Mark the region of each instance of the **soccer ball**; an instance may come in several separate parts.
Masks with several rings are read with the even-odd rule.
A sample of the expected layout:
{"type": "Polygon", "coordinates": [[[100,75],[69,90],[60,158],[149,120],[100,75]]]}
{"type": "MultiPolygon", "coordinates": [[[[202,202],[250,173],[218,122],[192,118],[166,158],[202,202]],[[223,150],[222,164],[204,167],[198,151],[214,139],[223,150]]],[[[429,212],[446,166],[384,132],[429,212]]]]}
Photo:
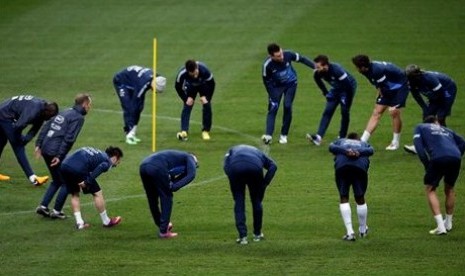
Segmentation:
{"type": "Polygon", "coordinates": [[[167,81],[165,77],[161,76],[157,76],[155,80],[156,90],[156,92],[160,92],[160,93],[164,91],[166,87],[166,81],[167,81]]]}

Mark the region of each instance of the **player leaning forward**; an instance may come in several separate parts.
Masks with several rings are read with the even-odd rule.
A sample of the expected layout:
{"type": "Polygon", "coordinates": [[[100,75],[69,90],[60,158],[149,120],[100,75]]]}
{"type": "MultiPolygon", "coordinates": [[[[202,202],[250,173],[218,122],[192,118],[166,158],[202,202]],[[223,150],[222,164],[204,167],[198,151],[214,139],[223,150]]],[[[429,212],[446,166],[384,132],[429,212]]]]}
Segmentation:
{"type": "Polygon", "coordinates": [[[454,187],[460,171],[461,165],[461,159],[465,152],[465,142],[464,138],[458,135],[451,130],[440,125],[436,117],[430,116],[425,119],[425,123],[417,125],[414,132],[414,145],[418,156],[425,168],[425,173],[424,180],[425,190],[429,205],[437,224],[437,228],[430,231],[430,234],[437,235],[441,235],[445,234],[452,229],[452,220],[455,204],[455,194],[454,187]],[[442,177],[444,180],[444,186],[446,215],[444,221],[441,213],[439,200],[436,193],[436,190],[442,177]]]}
{"type": "Polygon", "coordinates": [[[126,143],[132,145],[137,144],[141,140],[136,136],[137,126],[144,107],[145,95],[148,90],[154,90],[161,93],[166,87],[166,78],[157,74],[156,78],[153,77],[153,71],[149,68],[145,68],[137,65],[133,65],[123,69],[115,74],[113,80],[114,89],[119,98],[123,111],[124,127],[123,129],[126,134],[126,143]]]}

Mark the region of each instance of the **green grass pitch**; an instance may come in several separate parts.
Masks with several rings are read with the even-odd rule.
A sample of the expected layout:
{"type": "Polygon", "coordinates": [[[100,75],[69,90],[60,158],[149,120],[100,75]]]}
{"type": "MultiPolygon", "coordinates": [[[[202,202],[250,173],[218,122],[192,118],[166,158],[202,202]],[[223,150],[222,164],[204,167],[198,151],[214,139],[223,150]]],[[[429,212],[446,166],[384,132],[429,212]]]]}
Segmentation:
{"type": "MultiPolygon", "coordinates": [[[[391,138],[390,120],[386,114],[370,142],[375,149],[370,172],[367,199],[369,210],[368,222],[371,232],[368,238],[351,243],[341,241],[344,230],[338,207],[338,195],[334,183],[332,158],[327,149],[329,142],[337,136],[340,115],[336,112],[322,147],[309,146],[304,133],[315,132],[325,103],[306,66],[294,64],[299,76],[299,86],[294,105],[294,118],[287,145],[274,144],[264,149],[259,139],[264,132],[267,100],[261,77],[261,67],[268,43],[276,42],[311,58],[322,52],[349,70],[358,80],[358,89],[353,106],[350,130],[362,132],[374,106],[375,91],[355,69],[350,60],[355,54],[366,53],[374,59],[391,61],[402,67],[414,62],[425,68],[445,72],[456,80],[459,89],[449,126],[465,136],[465,69],[463,1],[402,0],[385,1],[339,0],[185,1],[120,1],[63,1],[1,0],[0,8],[0,99],[26,93],[57,101],[62,108],[70,106],[76,93],[86,91],[93,95],[94,106],[74,147],[118,145],[124,150],[125,156],[120,166],[99,178],[107,201],[107,210],[111,216],[122,215],[123,223],[114,229],[104,229],[88,195],[82,198],[84,218],[93,226],[85,231],[75,231],[73,217],[63,221],[50,221],[33,213],[46,188],[31,188],[19,167],[9,145],[3,151],[0,172],[9,174],[13,180],[0,183],[0,275],[148,275],[161,274],[184,275],[326,275],[344,274],[393,275],[460,275],[465,269],[465,178],[463,170],[457,184],[457,201],[453,232],[444,237],[432,237],[427,233],[434,225],[422,186],[423,168],[418,159],[402,151],[388,152],[383,150],[391,138]],[[158,39],[158,71],[169,79],[166,92],[157,96],[157,149],[173,148],[196,152],[200,162],[197,179],[191,185],[175,194],[172,220],[180,237],[167,241],[158,239],[138,174],[139,161],[151,153],[151,93],[146,96],[146,105],[138,132],[143,142],[135,147],[124,144],[120,106],[112,86],[113,73],[129,65],[152,66],[152,39],[158,39]],[[264,199],[264,242],[240,246],[236,245],[232,198],[222,168],[223,155],[229,147],[241,143],[254,145],[268,151],[280,168],[264,199]],[[194,107],[189,142],[183,143],[175,139],[182,105],[174,90],[174,78],[177,70],[189,57],[204,61],[216,77],[217,87],[213,100],[214,123],[211,141],[203,142],[200,135],[201,112],[199,103],[194,107]]],[[[402,144],[411,143],[412,130],[420,118],[420,109],[410,96],[403,114],[404,124],[402,144]]],[[[32,143],[26,148],[32,165],[39,175],[48,173],[43,161],[34,159],[32,143]]],[[[248,223],[251,228],[251,207],[247,205],[248,223]]],[[[281,111],[277,120],[277,128],[281,127],[281,111]]],[[[64,211],[71,216],[68,201],[64,211]]]]}

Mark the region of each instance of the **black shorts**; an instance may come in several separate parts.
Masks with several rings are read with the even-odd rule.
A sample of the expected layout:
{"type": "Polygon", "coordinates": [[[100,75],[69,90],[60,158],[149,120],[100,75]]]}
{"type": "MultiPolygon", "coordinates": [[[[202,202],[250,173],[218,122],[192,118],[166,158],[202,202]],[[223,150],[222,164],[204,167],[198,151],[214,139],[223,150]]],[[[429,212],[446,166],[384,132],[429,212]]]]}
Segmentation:
{"type": "MultiPolygon", "coordinates": [[[[87,179],[88,175],[83,173],[77,172],[71,167],[62,164],[61,168],[61,174],[66,185],[68,190],[68,193],[71,194],[79,193],[81,190],[81,187],[77,184],[87,179]]],[[[100,191],[101,189],[98,183],[95,180],[90,183],[86,183],[86,187],[82,189],[83,194],[94,194],[100,191]]]]}
{"type": "Polygon", "coordinates": [[[350,186],[352,186],[353,192],[355,197],[363,197],[366,192],[368,184],[368,179],[367,172],[357,167],[351,166],[345,166],[336,170],[335,175],[337,188],[341,197],[349,197],[350,186]]]}
{"type": "Polygon", "coordinates": [[[444,176],[444,182],[450,186],[454,186],[459,174],[461,165],[461,159],[449,157],[445,157],[431,160],[426,170],[424,178],[424,185],[430,185],[434,187],[439,186],[440,181],[444,176]]]}

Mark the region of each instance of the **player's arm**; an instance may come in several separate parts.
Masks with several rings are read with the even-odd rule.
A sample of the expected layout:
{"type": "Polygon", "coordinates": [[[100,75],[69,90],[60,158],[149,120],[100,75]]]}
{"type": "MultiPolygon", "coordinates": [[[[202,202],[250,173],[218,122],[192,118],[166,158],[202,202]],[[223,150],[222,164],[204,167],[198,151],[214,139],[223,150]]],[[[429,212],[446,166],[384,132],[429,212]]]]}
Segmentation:
{"type": "Polygon", "coordinates": [[[186,170],[184,176],[178,179],[174,182],[172,184],[171,189],[173,192],[177,191],[188,184],[194,180],[196,173],[196,168],[197,166],[194,159],[191,155],[187,156],[186,157],[186,170]]]}
{"type": "Polygon", "coordinates": [[[369,144],[365,143],[362,142],[362,146],[358,149],[357,150],[360,156],[370,156],[374,154],[374,150],[373,149],[369,144]]]}
{"type": "Polygon", "coordinates": [[[98,176],[99,176],[103,173],[109,170],[111,166],[111,163],[108,161],[103,161],[92,171],[88,177],[85,182],[88,184],[94,182],[98,176]]]}
{"type": "Polygon", "coordinates": [[[44,122],[40,119],[38,119],[33,122],[32,126],[26,134],[26,135],[23,136],[22,139],[23,144],[28,144],[26,143],[30,142],[40,129],[43,123],[44,122]]]}
{"type": "Polygon", "coordinates": [[[423,143],[423,139],[421,135],[421,131],[419,127],[417,127],[414,132],[413,142],[418,156],[420,160],[423,164],[425,168],[426,169],[429,163],[429,159],[427,154],[423,143]]]}
{"type": "Polygon", "coordinates": [[[418,90],[419,89],[411,88],[411,94],[415,101],[416,101],[423,111],[424,114],[426,112],[427,106],[423,98],[418,90]]]}
{"type": "Polygon", "coordinates": [[[185,78],[184,73],[182,73],[180,72],[177,77],[175,83],[175,89],[178,95],[183,102],[186,102],[187,100],[187,91],[185,91],[184,82],[185,84],[185,78]]]}
{"type": "Polygon", "coordinates": [[[347,153],[347,149],[346,148],[341,146],[340,144],[340,140],[333,141],[335,142],[330,143],[329,148],[328,148],[330,152],[334,154],[334,155],[341,154],[345,155],[347,153]]]}
{"type": "Polygon", "coordinates": [[[315,82],[321,91],[324,96],[326,96],[329,92],[326,87],[323,81],[322,80],[321,76],[319,72],[315,70],[313,76],[315,82]]]}
{"type": "Polygon", "coordinates": [[[275,162],[270,158],[266,156],[263,154],[262,158],[264,162],[264,167],[267,171],[264,177],[264,182],[263,182],[265,186],[268,186],[271,182],[277,170],[277,166],[275,162]]]}
{"type": "Polygon", "coordinates": [[[80,119],[73,120],[68,124],[66,128],[66,132],[63,139],[58,152],[58,156],[57,156],[59,160],[63,160],[73,145],[77,138],[77,137],[81,130],[84,122],[84,118],[78,118],[80,119]]]}
{"type": "Polygon", "coordinates": [[[312,61],[308,58],[297,53],[290,52],[293,54],[292,59],[297,62],[304,64],[308,67],[312,69],[315,69],[315,65],[313,61],[312,61]]]}
{"type": "Polygon", "coordinates": [[[465,140],[462,136],[455,134],[457,133],[451,132],[453,133],[453,137],[460,151],[462,156],[464,155],[465,151],[465,140]]]}

